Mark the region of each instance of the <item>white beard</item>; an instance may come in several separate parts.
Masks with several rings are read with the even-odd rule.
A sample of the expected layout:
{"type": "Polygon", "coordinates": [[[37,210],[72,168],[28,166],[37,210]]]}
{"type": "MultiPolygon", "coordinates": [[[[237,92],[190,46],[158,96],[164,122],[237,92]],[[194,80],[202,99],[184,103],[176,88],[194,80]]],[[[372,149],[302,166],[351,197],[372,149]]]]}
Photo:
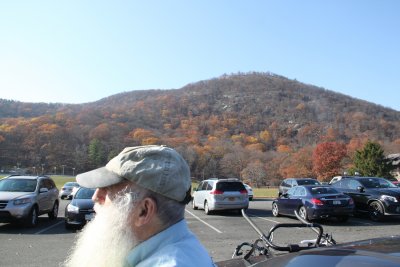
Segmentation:
{"type": "Polygon", "coordinates": [[[132,200],[123,196],[122,200],[107,206],[95,204],[94,208],[96,212],[94,220],[88,223],[78,235],[72,252],[64,263],[64,267],[104,267],[117,267],[124,266],[126,257],[131,249],[136,246],[138,242],[136,237],[132,232],[128,222],[129,214],[133,208],[132,200]]]}

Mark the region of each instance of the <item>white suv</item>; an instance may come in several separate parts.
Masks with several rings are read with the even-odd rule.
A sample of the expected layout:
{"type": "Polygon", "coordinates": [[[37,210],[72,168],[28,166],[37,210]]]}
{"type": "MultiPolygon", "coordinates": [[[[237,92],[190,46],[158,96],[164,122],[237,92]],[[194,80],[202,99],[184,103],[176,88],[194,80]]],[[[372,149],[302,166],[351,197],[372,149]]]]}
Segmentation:
{"type": "Polygon", "coordinates": [[[0,180],[0,222],[21,222],[28,226],[32,227],[37,225],[39,215],[47,213],[49,218],[53,220],[57,218],[58,214],[59,201],[58,196],[59,192],[54,182],[50,177],[44,176],[10,176],[0,180]]]}
{"type": "Polygon", "coordinates": [[[219,179],[213,178],[201,182],[193,194],[192,205],[193,209],[203,208],[207,215],[216,210],[236,210],[247,209],[249,205],[249,200],[247,191],[245,187],[241,181],[235,178],[223,179],[219,179]]]}

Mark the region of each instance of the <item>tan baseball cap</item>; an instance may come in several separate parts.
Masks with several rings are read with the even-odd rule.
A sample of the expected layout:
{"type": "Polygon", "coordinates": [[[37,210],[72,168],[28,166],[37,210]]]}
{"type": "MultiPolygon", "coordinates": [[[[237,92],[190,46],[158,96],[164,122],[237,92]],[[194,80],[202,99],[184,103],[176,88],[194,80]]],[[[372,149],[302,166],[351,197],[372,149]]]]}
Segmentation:
{"type": "Polygon", "coordinates": [[[187,194],[191,187],[190,171],[188,165],[181,155],[171,148],[163,146],[151,145],[147,146],[127,147],[118,155],[109,161],[106,166],[88,172],[82,173],[77,175],[76,180],[81,186],[89,188],[98,188],[105,187],[119,183],[125,180],[129,180],[149,190],[180,202],[186,202],[187,194]]]}

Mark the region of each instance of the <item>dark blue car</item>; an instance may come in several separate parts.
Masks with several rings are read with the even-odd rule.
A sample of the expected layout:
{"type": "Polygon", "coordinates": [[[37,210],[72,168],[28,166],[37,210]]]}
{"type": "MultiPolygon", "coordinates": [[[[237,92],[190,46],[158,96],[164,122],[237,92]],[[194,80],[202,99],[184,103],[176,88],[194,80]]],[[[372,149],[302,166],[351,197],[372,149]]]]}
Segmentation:
{"type": "Polygon", "coordinates": [[[336,217],[340,222],[344,222],[348,220],[349,216],[353,214],[354,208],[354,203],[352,198],[340,192],[331,186],[317,185],[304,185],[302,186],[297,186],[290,189],[280,197],[274,200],[272,204],[272,212],[273,216],[287,215],[288,216],[295,216],[294,211],[296,210],[302,218],[308,220],[323,219],[332,217],[336,217]]]}
{"type": "Polygon", "coordinates": [[[68,229],[81,228],[85,225],[87,221],[89,221],[93,218],[95,214],[94,208],[94,203],[92,199],[95,189],[91,189],[82,187],[80,187],[74,196],[71,202],[66,206],[65,211],[65,228],[68,229]]]}

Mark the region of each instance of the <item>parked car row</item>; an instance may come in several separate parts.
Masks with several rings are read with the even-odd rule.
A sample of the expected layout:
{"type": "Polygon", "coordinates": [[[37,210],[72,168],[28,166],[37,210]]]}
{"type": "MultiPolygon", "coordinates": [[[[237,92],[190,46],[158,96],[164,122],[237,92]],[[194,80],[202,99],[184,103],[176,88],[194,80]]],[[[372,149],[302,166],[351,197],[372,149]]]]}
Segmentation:
{"type": "Polygon", "coordinates": [[[11,175],[0,180],[0,223],[16,223],[30,227],[35,227],[38,223],[38,215],[47,214],[50,220],[55,220],[58,216],[59,198],[73,199],[65,208],[65,226],[67,229],[83,227],[87,222],[93,218],[94,214],[92,197],[95,190],[81,187],[75,182],[69,182],[63,185],[62,189],[59,191],[51,177],[45,176],[11,175]]]}
{"type": "Polygon", "coordinates": [[[351,214],[358,213],[365,213],[374,221],[379,221],[383,219],[387,216],[400,216],[400,187],[398,187],[388,180],[379,177],[339,176],[335,176],[328,185],[322,185],[314,179],[306,178],[289,178],[284,180],[279,187],[278,198],[273,201],[272,208],[272,212],[274,216],[286,215],[293,216],[294,210],[298,211],[299,215],[305,219],[309,220],[335,217],[340,221],[346,221],[351,214]]]}

